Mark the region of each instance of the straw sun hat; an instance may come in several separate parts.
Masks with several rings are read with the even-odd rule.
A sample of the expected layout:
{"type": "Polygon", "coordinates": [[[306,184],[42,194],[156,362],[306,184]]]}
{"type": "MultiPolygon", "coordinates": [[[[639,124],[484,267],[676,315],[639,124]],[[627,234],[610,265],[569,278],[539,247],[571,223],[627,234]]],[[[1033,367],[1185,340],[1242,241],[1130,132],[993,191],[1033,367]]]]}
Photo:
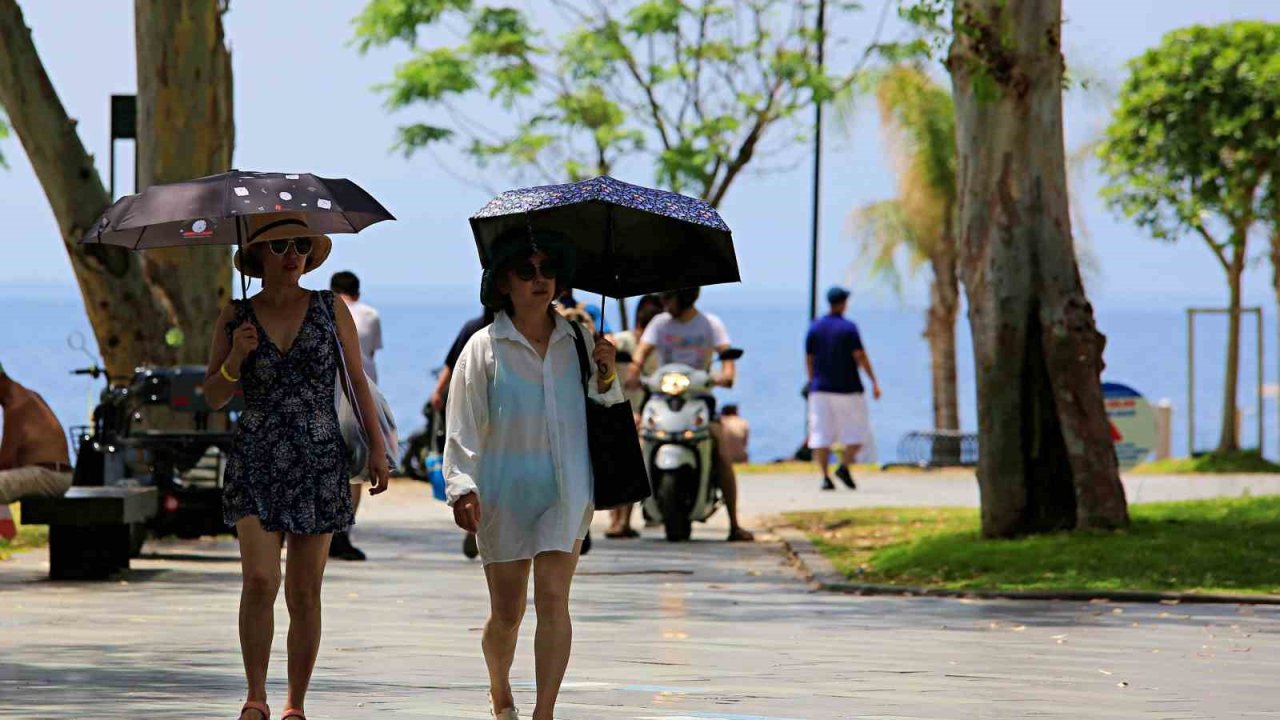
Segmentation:
{"type": "Polygon", "coordinates": [[[328,236],[310,229],[302,215],[273,214],[257,218],[250,217],[248,236],[242,249],[237,250],[234,259],[235,268],[247,277],[261,278],[263,271],[260,260],[255,253],[249,251],[255,245],[272,241],[304,237],[309,237],[313,239],[312,251],[307,255],[303,273],[309,273],[324,263],[332,249],[332,241],[328,236]]]}

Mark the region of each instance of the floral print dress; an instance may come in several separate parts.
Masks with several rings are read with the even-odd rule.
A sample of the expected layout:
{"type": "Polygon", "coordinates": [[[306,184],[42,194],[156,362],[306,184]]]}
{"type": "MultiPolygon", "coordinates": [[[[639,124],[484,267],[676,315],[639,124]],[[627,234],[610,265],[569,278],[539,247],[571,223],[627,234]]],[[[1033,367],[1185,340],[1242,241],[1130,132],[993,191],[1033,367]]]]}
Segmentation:
{"type": "Polygon", "coordinates": [[[225,474],[223,497],[224,519],[229,526],[246,516],[256,516],[266,531],[300,534],[322,534],[346,530],[355,522],[346,461],[348,452],[339,427],[335,404],[335,380],[339,359],[331,326],[335,296],[330,292],[313,292],[298,336],[287,353],[281,351],[263,329],[250,301],[236,301],[236,318],[224,328],[229,336],[242,322],[251,321],[259,332],[259,347],[244,360],[240,380],[247,408],[240,415],[225,474]]]}

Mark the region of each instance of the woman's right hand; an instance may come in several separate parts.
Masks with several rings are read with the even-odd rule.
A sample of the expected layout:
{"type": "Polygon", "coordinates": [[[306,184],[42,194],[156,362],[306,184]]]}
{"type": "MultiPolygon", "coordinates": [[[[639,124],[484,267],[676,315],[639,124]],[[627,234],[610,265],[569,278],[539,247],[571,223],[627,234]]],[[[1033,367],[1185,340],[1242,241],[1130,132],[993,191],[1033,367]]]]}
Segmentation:
{"type": "Polygon", "coordinates": [[[476,493],[471,492],[458,499],[454,504],[453,509],[455,522],[459,528],[471,533],[478,532],[481,515],[480,505],[476,493]]]}
{"type": "Polygon", "coordinates": [[[227,364],[233,366],[232,370],[251,353],[257,349],[259,344],[259,338],[257,330],[253,323],[246,321],[236,328],[232,336],[232,348],[228,357],[227,364]]]}

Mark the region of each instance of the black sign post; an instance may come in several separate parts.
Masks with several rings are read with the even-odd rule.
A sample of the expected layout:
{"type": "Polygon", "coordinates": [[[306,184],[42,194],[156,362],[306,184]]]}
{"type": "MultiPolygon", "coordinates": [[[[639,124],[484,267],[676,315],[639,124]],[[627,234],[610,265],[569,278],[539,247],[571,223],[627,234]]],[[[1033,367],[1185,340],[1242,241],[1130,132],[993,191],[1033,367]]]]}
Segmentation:
{"type": "Polygon", "coordinates": [[[116,200],[115,187],[115,145],[117,140],[134,140],[134,192],[137,192],[137,163],[138,159],[137,138],[137,108],[135,95],[112,95],[110,108],[111,122],[110,126],[109,175],[110,196],[112,201],[116,200]]]}

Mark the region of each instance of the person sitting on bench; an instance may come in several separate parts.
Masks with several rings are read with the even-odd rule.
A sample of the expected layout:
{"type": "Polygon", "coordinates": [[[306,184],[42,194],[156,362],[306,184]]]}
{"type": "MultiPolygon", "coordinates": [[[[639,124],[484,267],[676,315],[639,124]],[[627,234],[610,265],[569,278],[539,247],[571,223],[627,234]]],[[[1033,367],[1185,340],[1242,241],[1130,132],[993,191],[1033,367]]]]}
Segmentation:
{"type": "Polygon", "coordinates": [[[61,496],[71,487],[72,467],[70,463],[66,433],[54,414],[39,394],[23,386],[8,376],[0,364],[0,407],[3,411],[3,429],[0,433],[0,537],[11,539],[17,534],[8,504],[27,496],[61,496]]]}

